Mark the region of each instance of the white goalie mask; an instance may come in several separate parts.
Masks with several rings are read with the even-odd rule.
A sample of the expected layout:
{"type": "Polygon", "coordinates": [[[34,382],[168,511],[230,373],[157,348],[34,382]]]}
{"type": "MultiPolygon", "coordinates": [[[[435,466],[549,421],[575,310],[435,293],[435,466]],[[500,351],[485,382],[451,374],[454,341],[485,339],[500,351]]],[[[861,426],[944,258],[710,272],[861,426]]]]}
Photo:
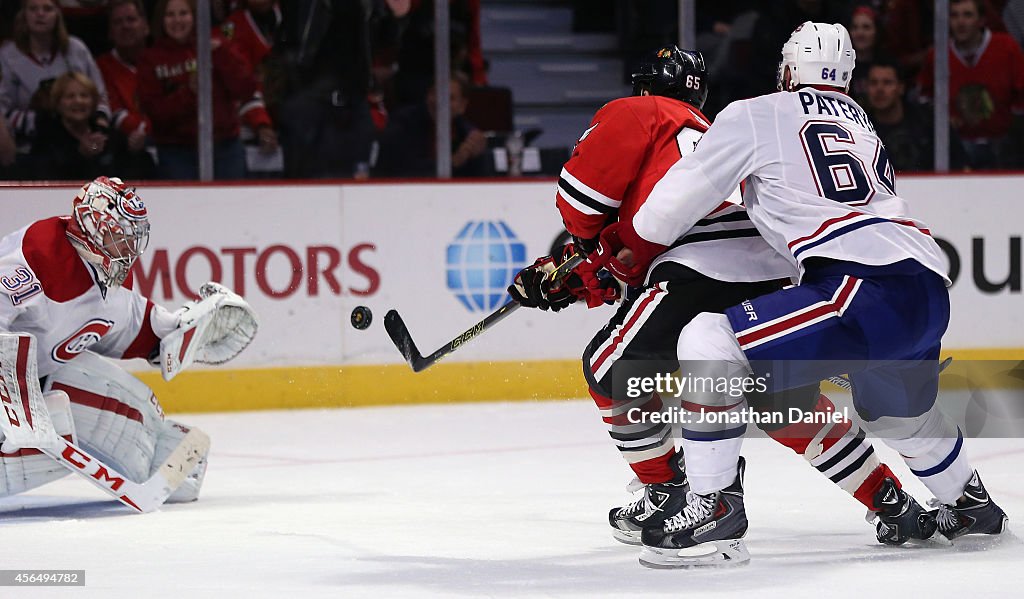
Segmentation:
{"type": "Polygon", "coordinates": [[[95,267],[101,283],[107,288],[114,288],[123,284],[134,262],[145,250],[148,244],[150,227],[146,207],[133,188],[129,188],[118,178],[101,177],[83,186],[73,201],[72,214],[66,233],[81,256],[95,267]]]}
{"type": "Polygon", "coordinates": [[[782,59],[779,65],[777,76],[777,90],[782,91],[789,91],[800,85],[823,85],[848,90],[856,60],[856,55],[848,30],[842,24],[816,23],[807,21],[796,28],[782,48],[782,59]],[[787,86],[784,80],[788,66],[790,77],[787,86]]]}

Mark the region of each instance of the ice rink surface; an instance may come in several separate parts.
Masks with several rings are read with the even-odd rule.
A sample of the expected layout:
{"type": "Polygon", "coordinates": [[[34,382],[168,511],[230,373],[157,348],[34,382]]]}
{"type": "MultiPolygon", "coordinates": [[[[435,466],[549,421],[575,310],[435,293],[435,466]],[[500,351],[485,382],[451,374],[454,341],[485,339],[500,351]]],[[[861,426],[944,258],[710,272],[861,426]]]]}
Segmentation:
{"type": "MultiPolygon", "coordinates": [[[[629,471],[610,442],[590,401],[567,401],[175,416],[208,432],[214,443],[202,499],[147,515],[131,515],[80,479],[68,477],[26,495],[0,500],[0,536],[4,550],[3,569],[86,569],[86,588],[0,588],[0,597],[167,597],[189,599],[204,597],[595,597],[600,596],[751,597],[962,597],[1019,596],[1024,588],[1024,545],[1015,537],[965,539],[952,548],[878,546],[860,506],[788,450],[765,439],[749,439],[743,449],[748,459],[746,506],[752,524],[746,540],[753,560],[745,567],[710,570],[651,570],[637,565],[637,549],[612,540],[606,521],[607,509],[625,500],[629,471]]],[[[969,440],[965,446],[994,497],[1011,516],[1011,529],[1024,518],[1024,439],[969,440]]],[[[892,452],[876,441],[876,447],[922,503],[930,497],[892,452]]]]}

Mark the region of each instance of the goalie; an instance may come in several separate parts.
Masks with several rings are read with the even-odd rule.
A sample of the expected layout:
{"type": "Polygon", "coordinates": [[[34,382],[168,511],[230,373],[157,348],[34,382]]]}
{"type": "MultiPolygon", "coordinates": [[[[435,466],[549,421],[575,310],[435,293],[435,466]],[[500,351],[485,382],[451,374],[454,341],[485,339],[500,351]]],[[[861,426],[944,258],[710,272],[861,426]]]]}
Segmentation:
{"type": "Polygon", "coordinates": [[[0,239],[0,394],[7,417],[0,417],[0,497],[16,494],[48,483],[75,470],[52,448],[64,438],[83,453],[63,452],[75,468],[90,460],[137,483],[151,479],[161,466],[184,471],[167,479],[156,501],[195,501],[204,478],[209,441],[205,434],[166,418],[150,388],[109,359],[143,358],[160,367],[167,381],[192,362],[219,364],[234,358],[252,341],[258,325],[254,312],[242,298],[214,282],[202,286],[199,299],[172,313],[141,295],[131,276],[131,265],[147,248],[150,227],[146,207],[133,190],[117,178],[101,177],[83,186],[73,201],[71,214],[37,221],[0,239]],[[187,457],[175,463],[170,459],[179,454],[187,457]]]}

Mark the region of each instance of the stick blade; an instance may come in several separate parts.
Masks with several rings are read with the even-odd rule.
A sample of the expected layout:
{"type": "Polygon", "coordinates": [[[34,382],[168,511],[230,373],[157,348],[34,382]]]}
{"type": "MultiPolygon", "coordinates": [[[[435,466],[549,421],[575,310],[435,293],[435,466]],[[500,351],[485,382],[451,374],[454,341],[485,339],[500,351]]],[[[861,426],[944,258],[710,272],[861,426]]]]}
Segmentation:
{"type": "Polygon", "coordinates": [[[384,322],[384,327],[396,347],[413,370],[414,372],[418,372],[424,368],[422,363],[423,359],[412,338],[406,325],[397,311],[393,309],[385,313],[384,322]]]}

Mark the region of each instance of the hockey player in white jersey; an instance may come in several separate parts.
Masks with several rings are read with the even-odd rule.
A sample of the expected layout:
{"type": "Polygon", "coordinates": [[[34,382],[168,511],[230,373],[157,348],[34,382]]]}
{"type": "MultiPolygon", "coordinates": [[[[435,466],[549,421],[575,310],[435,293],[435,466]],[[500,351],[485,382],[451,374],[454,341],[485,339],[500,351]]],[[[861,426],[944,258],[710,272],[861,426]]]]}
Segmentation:
{"type": "MultiPolygon", "coordinates": [[[[29,490],[68,474],[67,464],[42,452],[51,444],[39,422],[48,421],[49,432],[77,444],[95,458],[71,455],[73,466],[93,459],[137,482],[146,481],[188,438],[190,453],[187,473],[169,500],[188,501],[196,499],[205,474],[208,439],[200,432],[166,418],[150,388],[109,359],[143,358],[159,364],[167,380],[192,362],[220,363],[234,357],[250,343],[258,327],[254,312],[243,299],[220,285],[209,283],[202,287],[201,298],[172,313],[141,295],[131,275],[132,264],[146,249],[150,227],[146,207],[132,188],[115,178],[101,177],[84,185],[72,202],[72,215],[42,219],[0,239],[0,387],[8,417],[0,420],[0,497],[29,490]],[[22,436],[27,424],[38,434],[38,442],[27,444],[22,436]]],[[[145,512],[146,506],[139,507],[119,496],[123,502],[145,512]]]]}
{"type": "MultiPolygon", "coordinates": [[[[623,277],[633,276],[689,230],[741,181],[745,183],[743,201],[752,222],[772,247],[800,269],[800,284],[738,305],[721,314],[701,313],[683,330],[678,343],[680,359],[692,365],[700,361],[724,372],[752,372],[776,391],[847,373],[852,383],[854,404],[862,418],[904,457],[911,470],[935,496],[927,512],[892,479],[885,479],[874,496],[877,540],[891,545],[941,535],[950,540],[967,533],[1000,534],[1008,519],[991,499],[962,449],[962,433],[935,409],[940,341],[950,318],[944,256],[925,225],[908,217],[905,201],[896,194],[894,174],[885,150],[864,110],[845,94],[856,59],[847,30],[840,25],[805,22],[783,46],[779,75],[780,92],[731,104],[718,117],[693,152],[668,170],[631,221],[620,221],[602,233],[601,261],[623,277]]],[[[723,435],[716,440],[683,439],[687,473],[692,492],[685,507],[661,528],[644,530],[642,561],[653,566],[677,567],[748,559],[742,538],[747,528],[742,489],[741,437],[723,435]]],[[[712,393],[690,399],[713,411],[743,410],[744,404],[712,393]]]]}

